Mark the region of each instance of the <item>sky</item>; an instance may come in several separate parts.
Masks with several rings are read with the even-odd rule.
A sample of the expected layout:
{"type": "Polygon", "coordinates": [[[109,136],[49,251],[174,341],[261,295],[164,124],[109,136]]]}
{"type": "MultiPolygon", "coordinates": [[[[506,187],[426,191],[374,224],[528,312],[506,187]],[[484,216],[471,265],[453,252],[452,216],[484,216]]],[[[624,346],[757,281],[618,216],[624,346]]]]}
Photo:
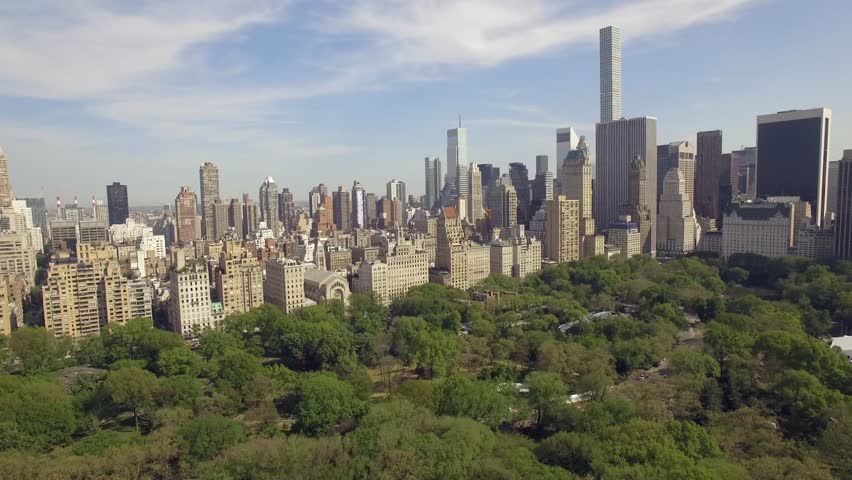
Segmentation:
{"type": "Polygon", "coordinates": [[[594,146],[594,125],[599,115],[598,28],[614,23],[623,29],[623,113],[629,117],[648,115],[658,117],[658,143],[694,139],[696,131],[722,129],[725,151],[755,144],[755,116],[783,110],[820,107],[832,108],[831,158],[840,159],[843,148],[852,148],[852,53],[847,32],[852,3],[845,0],[794,1],[790,0],[345,0],[207,0],[203,2],[160,1],[34,0],[0,2],[0,146],[5,150],[16,196],[43,196],[50,205],[58,194],[64,201],[105,199],[105,185],[117,181],[128,185],[131,206],[172,204],[181,184],[199,191],[198,167],[207,160],[219,165],[222,197],[231,198],[248,191],[255,200],[261,183],[269,175],[304,202],[310,187],[319,183],[350,188],[355,179],[380,196],[391,178],[405,180],[408,193],[424,193],[423,157],[446,157],[446,130],[461,122],[468,130],[469,161],[502,166],[521,160],[534,170],[536,154],[549,154],[555,172],[555,128],[572,126],[594,146]]]}

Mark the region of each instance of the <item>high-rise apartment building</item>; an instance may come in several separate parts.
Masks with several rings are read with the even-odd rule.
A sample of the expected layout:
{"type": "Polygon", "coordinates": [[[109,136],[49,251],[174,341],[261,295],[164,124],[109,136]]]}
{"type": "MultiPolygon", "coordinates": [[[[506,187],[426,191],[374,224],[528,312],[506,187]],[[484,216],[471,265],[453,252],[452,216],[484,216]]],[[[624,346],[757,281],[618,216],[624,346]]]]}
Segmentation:
{"type": "Polygon", "coordinates": [[[684,178],[679,168],[675,167],[668,170],[665,177],[659,202],[659,209],[657,217],[657,251],[671,255],[681,255],[695,250],[696,242],[696,227],[697,223],[690,204],[684,178]]]}
{"type": "Polygon", "coordinates": [[[266,177],[259,190],[259,203],[261,219],[272,232],[274,237],[278,238],[280,234],[280,219],[278,209],[278,187],[272,177],[266,177]]]}
{"type": "Polygon", "coordinates": [[[218,167],[211,162],[206,162],[199,167],[200,191],[200,202],[202,221],[202,237],[209,240],[215,236],[218,232],[215,226],[215,215],[214,206],[216,202],[220,200],[219,175],[218,167]]]}
{"type": "Polygon", "coordinates": [[[242,202],[238,199],[231,199],[228,205],[228,223],[234,230],[236,238],[241,240],[245,238],[246,234],[243,216],[244,210],[242,202]]]}
{"type": "Polygon", "coordinates": [[[837,189],[837,210],[834,231],[835,238],[834,245],[834,255],[841,258],[852,258],[852,151],[846,150],[843,159],[838,162],[837,189]]]}
{"type": "Polygon", "coordinates": [[[618,248],[621,256],[626,259],[642,253],[640,245],[640,232],[639,225],[629,221],[629,216],[623,216],[621,221],[610,223],[607,229],[607,239],[608,243],[618,248]]]}
{"type": "Polygon", "coordinates": [[[378,222],[378,199],[376,193],[366,193],[366,223],[368,228],[375,228],[378,222]]]}
{"type": "Polygon", "coordinates": [[[579,202],[575,200],[569,200],[562,194],[553,200],[546,202],[545,249],[550,260],[560,263],[578,260],[580,256],[579,231],[579,202]]]}
{"type": "Polygon", "coordinates": [[[491,227],[506,230],[510,229],[518,225],[518,219],[517,215],[518,209],[518,198],[515,189],[512,185],[499,185],[492,188],[490,201],[491,209],[491,227]]]}
{"type": "Polygon", "coordinates": [[[756,196],[760,198],[771,196],[798,196],[803,201],[812,203],[814,222],[820,227],[825,216],[831,121],[831,110],[826,108],[819,108],[808,110],[796,110],[757,116],[757,127],[756,196]]]}
{"type": "Polygon", "coordinates": [[[547,155],[536,155],[536,176],[532,183],[531,195],[530,219],[543,207],[545,201],[553,199],[554,177],[554,173],[549,171],[549,159],[547,155]]]}
{"type": "Polygon", "coordinates": [[[475,225],[484,217],[483,196],[481,176],[480,170],[475,163],[471,163],[468,172],[468,196],[467,217],[469,222],[475,225]]]}
{"type": "Polygon", "coordinates": [[[629,216],[634,224],[638,224],[640,235],[640,250],[642,254],[654,254],[656,247],[655,241],[651,236],[654,219],[648,206],[647,186],[647,169],[645,161],[638,154],[630,163],[628,174],[628,200],[619,207],[619,217],[629,216]]]}
{"type": "Polygon", "coordinates": [[[58,336],[82,337],[97,334],[109,324],[123,324],[133,318],[151,315],[151,289],[144,284],[131,286],[131,282],[121,274],[121,268],[115,260],[96,260],[90,263],[79,262],[73,263],[66,262],[51,264],[43,291],[43,303],[45,327],[58,336]]]}
{"type": "Polygon", "coordinates": [[[666,145],[661,145],[657,147],[657,185],[658,201],[662,194],[664,181],[667,174],[672,169],[677,168],[684,180],[685,190],[689,205],[690,210],[693,208],[694,200],[695,158],[695,144],[688,141],[671,142],[666,145]]]}
{"type": "Polygon", "coordinates": [[[286,314],[304,306],[305,300],[304,278],[305,266],[296,260],[279,258],[267,262],[266,275],[263,285],[264,301],[279,306],[286,314]]]}
{"type": "Polygon", "coordinates": [[[337,229],[343,231],[349,231],[351,228],[351,219],[352,205],[350,193],[341,186],[339,186],[337,191],[333,193],[333,222],[337,229]]]}
{"type": "Polygon", "coordinates": [[[182,186],[175,200],[176,228],[176,239],[178,243],[185,244],[199,240],[200,225],[198,224],[197,205],[197,199],[195,193],[187,186],[182,186]]]}
{"type": "MultiPolygon", "coordinates": [[[[646,179],[644,193],[652,220],[656,217],[657,182],[656,178],[657,168],[656,128],[657,124],[656,119],[651,117],[640,117],[596,124],[596,150],[597,160],[595,164],[596,173],[594,195],[594,216],[596,225],[603,226],[618,220],[620,206],[628,201],[628,186],[630,165],[637,155],[643,160],[646,179]]],[[[649,237],[652,250],[656,244],[656,238],[652,224],[649,237]]]]}
{"type": "Polygon", "coordinates": [[[353,281],[353,291],[360,293],[374,292],[385,305],[389,305],[392,301],[403,296],[413,287],[427,283],[429,279],[429,256],[427,252],[417,249],[407,242],[398,242],[393,251],[389,252],[380,259],[370,262],[362,262],[359,266],[353,281]]]}
{"type": "Polygon", "coordinates": [[[447,174],[446,183],[451,187],[453,194],[458,195],[459,193],[456,189],[456,179],[460,166],[468,166],[467,143],[467,129],[460,126],[457,128],[447,130],[447,174]]]}
{"type": "Polygon", "coordinates": [[[8,161],[4,150],[0,146],[0,208],[10,208],[14,199],[10,179],[8,167],[8,161]]]}
{"type": "Polygon", "coordinates": [[[109,224],[111,225],[124,223],[129,217],[129,208],[127,186],[114,182],[106,187],[107,193],[108,212],[109,224]]]}
{"type": "Polygon", "coordinates": [[[425,167],[425,204],[423,207],[428,210],[435,208],[440,198],[442,179],[441,162],[439,158],[431,159],[427,156],[424,161],[425,167]]]}
{"type": "Polygon", "coordinates": [[[485,279],[490,273],[490,251],[488,245],[481,245],[470,242],[465,239],[460,218],[454,208],[444,208],[438,220],[436,246],[435,269],[430,274],[430,281],[462,289],[470,288],[485,279]]]}
{"type": "Polygon", "coordinates": [[[212,231],[208,231],[208,240],[217,241],[229,234],[231,225],[230,217],[231,211],[231,204],[218,198],[212,206],[213,214],[213,218],[212,231]]]}
{"type": "Polygon", "coordinates": [[[243,250],[239,242],[225,241],[218,265],[215,270],[214,275],[217,293],[226,317],[233,313],[244,313],[263,304],[263,271],[256,257],[243,250]]]}
{"type": "Polygon", "coordinates": [[[517,196],[517,220],[518,224],[528,225],[531,215],[531,187],[529,177],[528,170],[525,164],[519,162],[509,163],[509,173],[512,185],[514,186],[517,196]]]}
{"type": "Polygon", "coordinates": [[[33,221],[34,225],[38,227],[47,228],[47,211],[44,198],[26,198],[22,199],[26,202],[26,206],[32,210],[33,221]]]}
{"type": "Polygon", "coordinates": [[[723,174],[726,170],[723,165],[722,142],[722,131],[718,130],[698,132],[696,146],[694,192],[694,209],[698,217],[714,219],[718,221],[721,215],[720,206],[720,192],[723,174]]]}
{"type": "Polygon", "coordinates": [[[186,338],[190,338],[205,330],[219,328],[224,317],[220,304],[214,305],[211,299],[210,282],[207,264],[202,261],[190,260],[182,265],[178,265],[170,271],[170,298],[168,308],[169,320],[172,330],[186,338]]]}
{"type": "Polygon", "coordinates": [[[490,196],[492,188],[499,182],[500,176],[500,168],[489,164],[478,164],[481,176],[483,198],[485,208],[487,209],[491,208],[490,203],[490,196]]]}
{"type": "Polygon", "coordinates": [[[618,27],[610,26],[600,29],[600,123],[622,119],[622,108],[621,99],[622,95],[621,82],[622,71],[621,67],[622,51],[621,31],[618,27]]]}
{"type": "Polygon", "coordinates": [[[492,275],[496,273],[517,278],[522,278],[541,269],[542,261],[542,243],[537,239],[533,238],[517,237],[519,238],[499,239],[493,240],[490,245],[490,267],[492,275]]]}
{"type": "Polygon", "coordinates": [[[590,149],[585,136],[581,136],[576,148],[567,153],[560,167],[561,193],[569,200],[577,200],[579,205],[579,230],[580,254],[582,258],[603,254],[603,237],[596,235],[596,227],[592,212],[593,196],[592,181],[592,163],[590,149]]]}
{"type": "Polygon", "coordinates": [[[391,200],[399,200],[405,204],[407,202],[406,189],[405,182],[399,180],[394,178],[386,184],[387,198],[391,200]]]}
{"type": "Polygon", "coordinates": [[[32,246],[27,232],[5,232],[0,234],[0,276],[19,275],[23,277],[30,286],[35,285],[36,259],[35,249],[32,246]]]}

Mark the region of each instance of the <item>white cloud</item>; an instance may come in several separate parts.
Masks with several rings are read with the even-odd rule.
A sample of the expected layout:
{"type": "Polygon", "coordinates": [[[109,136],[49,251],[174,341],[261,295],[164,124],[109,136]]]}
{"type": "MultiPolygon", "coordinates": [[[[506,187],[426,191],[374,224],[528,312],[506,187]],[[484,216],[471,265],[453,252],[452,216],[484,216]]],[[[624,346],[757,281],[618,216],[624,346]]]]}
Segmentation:
{"type": "Polygon", "coordinates": [[[191,48],[209,42],[253,25],[274,20],[282,9],[244,2],[203,2],[204,9],[178,5],[168,9],[166,3],[140,2],[134,9],[105,6],[93,0],[63,2],[39,2],[23,5],[12,2],[0,7],[0,89],[0,95],[51,98],[69,98],[92,97],[130,87],[140,87],[143,80],[150,80],[152,76],[183,68],[184,54],[191,48]]]}
{"type": "Polygon", "coordinates": [[[327,33],[367,35],[369,53],[359,52],[350,61],[361,62],[366,58],[376,59],[377,68],[397,69],[411,73],[412,68],[440,65],[454,67],[489,66],[578,44],[595,42],[600,27],[611,24],[621,25],[627,40],[677,31],[697,24],[715,21],[733,14],[755,0],[633,0],[613,6],[596,7],[591,1],[585,6],[558,0],[505,0],[496,2],[489,0],[353,0],[339,12],[324,17],[317,29],[327,33]]]}

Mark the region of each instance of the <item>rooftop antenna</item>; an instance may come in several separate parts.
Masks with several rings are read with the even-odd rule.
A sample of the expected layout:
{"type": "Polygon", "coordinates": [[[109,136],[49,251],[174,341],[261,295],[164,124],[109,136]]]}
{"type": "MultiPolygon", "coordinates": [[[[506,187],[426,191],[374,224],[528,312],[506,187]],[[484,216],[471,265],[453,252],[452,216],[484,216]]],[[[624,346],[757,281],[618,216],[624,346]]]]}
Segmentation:
{"type": "Polygon", "coordinates": [[[60,212],[62,208],[61,203],[60,196],[57,195],[56,199],[57,211],[58,212],[60,212]]]}

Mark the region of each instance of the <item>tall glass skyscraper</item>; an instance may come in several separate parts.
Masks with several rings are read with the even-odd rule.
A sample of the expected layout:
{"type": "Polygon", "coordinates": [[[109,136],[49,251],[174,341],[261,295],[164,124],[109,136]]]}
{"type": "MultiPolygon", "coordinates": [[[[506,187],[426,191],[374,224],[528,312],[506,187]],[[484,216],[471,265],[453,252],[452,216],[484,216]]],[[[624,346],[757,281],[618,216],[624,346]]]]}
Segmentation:
{"type": "Polygon", "coordinates": [[[107,193],[109,225],[119,224],[123,224],[129,216],[129,211],[127,186],[114,182],[106,187],[107,193]]]}
{"type": "Polygon", "coordinates": [[[621,96],[622,92],[621,85],[621,31],[619,27],[609,26],[600,30],[600,122],[608,122],[622,118],[621,96]]]}
{"type": "Polygon", "coordinates": [[[458,128],[447,130],[447,182],[453,189],[453,193],[458,194],[455,187],[459,164],[467,168],[468,164],[467,147],[467,129],[460,127],[458,128]]]}
{"type": "Polygon", "coordinates": [[[814,222],[821,226],[824,217],[827,201],[826,194],[827,186],[831,114],[831,110],[826,108],[786,111],[757,117],[756,197],[760,198],[771,196],[798,196],[803,201],[811,202],[814,222]]]}
{"type": "Polygon", "coordinates": [[[435,206],[440,196],[442,175],[441,168],[441,162],[439,158],[431,159],[427,156],[424,161],[425,165],[425,203],[424,208],[430,210],[435,206]]]}

